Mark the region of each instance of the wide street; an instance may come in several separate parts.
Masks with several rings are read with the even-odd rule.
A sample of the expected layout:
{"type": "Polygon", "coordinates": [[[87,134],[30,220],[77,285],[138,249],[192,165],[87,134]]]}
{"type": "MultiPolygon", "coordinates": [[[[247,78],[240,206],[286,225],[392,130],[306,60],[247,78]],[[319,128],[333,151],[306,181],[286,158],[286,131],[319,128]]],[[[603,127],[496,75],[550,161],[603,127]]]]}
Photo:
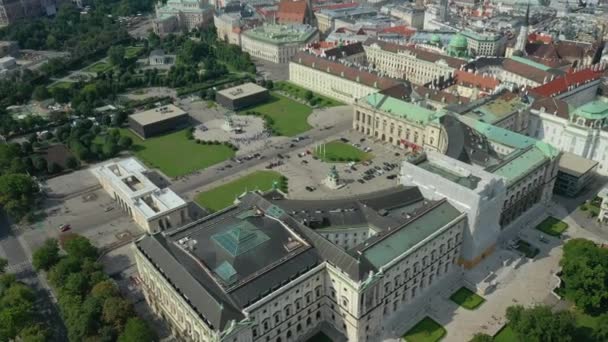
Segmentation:
{"type": "Polygon", "coordinates": [[[51,291],[45,279],[42,279],[34,270],[30,260],[31,251],[27,250],[22,244],[19,238],[14,235],[11,230],[11,224],[4,211],[0,211],[0,256],[8,260],[8,264],[7,271],[15,274],[17,279],[31,286],[37,293],[39,308],[50,322],[49,327],[55,330],[54,335],[57,341],[66,341],[67,339],[64,325],[54,301],[51,291]]]}

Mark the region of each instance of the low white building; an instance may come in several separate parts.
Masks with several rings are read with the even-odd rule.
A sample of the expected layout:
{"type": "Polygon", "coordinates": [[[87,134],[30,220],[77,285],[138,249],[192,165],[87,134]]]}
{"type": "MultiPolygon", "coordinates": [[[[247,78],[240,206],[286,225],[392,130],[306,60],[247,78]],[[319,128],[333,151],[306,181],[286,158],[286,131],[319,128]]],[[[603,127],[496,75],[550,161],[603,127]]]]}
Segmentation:
{"type": "Polygon", "coordinates": [[[140,227],[148,233],[155,233],[181,226],[188,222],[188,211],[186,202],[171,190],[167,188],[161,189],[157,186],[146,176],[147,170],[141,163],[134,158],[128,158],[109,162],[93,168],[92,172],[106,192],[119,204],[120,208],[126,211],[140,227]]]}

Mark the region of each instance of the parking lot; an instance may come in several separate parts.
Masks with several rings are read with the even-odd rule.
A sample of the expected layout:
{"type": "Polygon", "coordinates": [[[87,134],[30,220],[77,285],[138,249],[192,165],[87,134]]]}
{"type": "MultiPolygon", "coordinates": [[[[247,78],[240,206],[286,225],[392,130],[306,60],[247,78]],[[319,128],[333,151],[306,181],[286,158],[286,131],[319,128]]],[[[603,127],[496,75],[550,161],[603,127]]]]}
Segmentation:
{"type": "MultiPolygon", "coordinates": [[[[200,188],[196,192],[205,191],[241,177],[256,170],[271,170],[278,171],[289,179],[289,197],[297,199],[339,198],[377,191],[395,186],[399,183],[398,174],[401,162],[406,154],[406,151],[387,144],[378,143],[356,132],[349,132],[337,136],[333,136],[319,143],[342,139],[342,142],[350,144],[362,150],[366,149],[375,155],[373,159],[367,162],[355,163],[328,163],[320,161],[314,154],[314,147],[310,148],[295,149],[292,153],[278,154],[277,158],[268,159],[258,166],[224,178],[200,188]],[[324,185],[324,181],[333,165],[335,165],[343,185],[340,189],[333,190],[324,185]]],[[[224,167],[221,171],[233,168],[232,164],[238,164],[247,160],[261,158],[256,154],[240,158],[224,167]]],[[[310,140],[305,135],[304,138],[294,138],[288,143],[297,146],[310,144],[310,140]]]]}

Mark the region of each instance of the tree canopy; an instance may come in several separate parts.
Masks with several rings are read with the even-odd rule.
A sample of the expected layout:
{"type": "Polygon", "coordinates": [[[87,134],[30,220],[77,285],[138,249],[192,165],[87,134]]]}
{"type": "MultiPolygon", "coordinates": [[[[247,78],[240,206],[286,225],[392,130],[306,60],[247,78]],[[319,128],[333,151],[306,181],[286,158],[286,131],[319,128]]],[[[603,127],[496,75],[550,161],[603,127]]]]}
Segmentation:
{"type": "Polygon", "coordinates": [[[564,253],[560,263],[562,267],[562,276],[565,296],[576,304],[576,306],[588,313],[596,313],[605,312],[608,307],[608,250],[597,246],[591,241],[583,239],[574,239],[568,241],[564,246],[564,253]]]}
{"type": "Polygon", "coordinates": [[[27,214],[31,212],[35,205],[35,198],[38,191],[38,186],[31,177],[25,174],[15,173],[9,173],[7,174],[0,175],[0,203],[9,216],[17,220],[21,219],[27,214]]]}
{"type": "Polygon", "coordinates": [[[59,247],[56,239],[47,239],[41,247],[40,247],[33,253],[32,258],[33,258],[32,263],[36,270],[43,270],[47,271],[59,261],[59,247]]]}
{"type": "Polygon", "coordinates": [[[522,306],[518,305],[509,307],[506,314],[509,324],[518,336],[520,340],[530,342],[566,342],[573,341],[575,333],[574,316],[568,311],[552,312],[550,308],[546,306],[537,306],[530,308],[525,308],[522,306]]]}

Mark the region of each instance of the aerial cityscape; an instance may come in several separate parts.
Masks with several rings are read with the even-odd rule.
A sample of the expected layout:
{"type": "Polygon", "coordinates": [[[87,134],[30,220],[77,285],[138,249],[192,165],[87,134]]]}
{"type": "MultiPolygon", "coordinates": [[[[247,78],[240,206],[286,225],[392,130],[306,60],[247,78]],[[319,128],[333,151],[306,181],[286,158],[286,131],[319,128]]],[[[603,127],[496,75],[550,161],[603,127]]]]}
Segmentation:
{"type": "Polygon", "coordinates": [[[0,341],[139,342],[159,341],[226,342],[608,342],[608,0],[225,0],[0,0],[0,341]]]}

